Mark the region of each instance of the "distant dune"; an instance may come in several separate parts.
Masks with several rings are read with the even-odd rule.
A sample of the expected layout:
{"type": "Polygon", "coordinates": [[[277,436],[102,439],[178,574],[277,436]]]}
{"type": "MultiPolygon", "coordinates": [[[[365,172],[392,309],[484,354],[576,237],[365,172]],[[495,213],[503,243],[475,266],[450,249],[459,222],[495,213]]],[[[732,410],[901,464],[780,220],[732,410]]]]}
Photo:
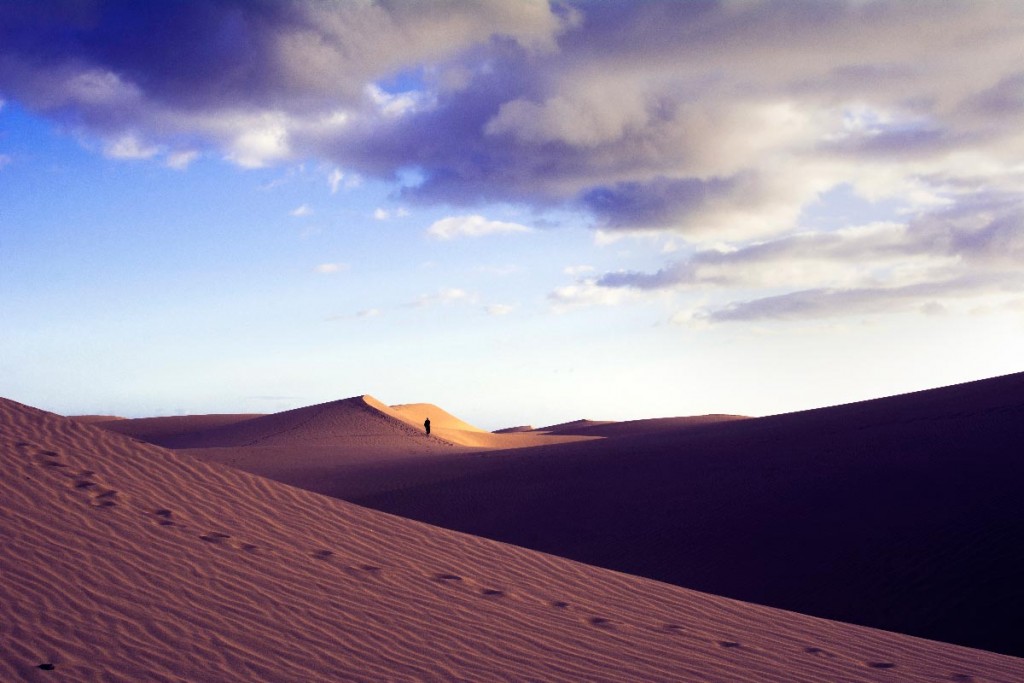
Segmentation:
{"type": "Polygon", "coordinates": [[[111,418],[103,419],[103,416],[74,416],[72,419],[102,427],[106,429],[153,443],[162,444],[181,442],[198,432],[230,425],[261,416],[256,414],[215,414],[211,415],[199,415],[128,419],[124,418],[111,418]]]}
{"type": "Polygon", "coordinates": [[[1023,660],[819,619],[715,597],[417,523],[289,487],[230,468],[212,465],[114,433],[0,398],[0,534],[0,631],[0,681],[450,681],[454,680],[831,682],[846,681],[1024,680],[1023,660]]]}
{"type": "Polygon", "coordinates": [[[364,495],[388,489],[439,481],[460,475],[483,450],[515,449],[592,439],[597,437],[528,433],[504,435],[491,434],[457,418],[435,405],[425,403],[389,406],[371,396],[365,395],[267,415],[208,415],[120,420],[113,422],[99,422],[95,425],[161,446],[177,449],[205,462],[228,464],[249,472],[336,497],[364,495]],[[433,430],[428,438],[422,423],[429,416],[433,430]]]}
{"type": "Polygon", "coordinates": [[[653,433],[676,432],[687,428],[722,422],[750,419],[744,416],[720,414],[698,416],[644,419],[618,422],[582,420],[541,428],[535,431],[547,434],[611,437],[618,436],[634,437],[653,433]]]}
{"type": "Polygon", "coordinates": [[[1024,458],[1024,373],[951,387],[798,413],[674,428],[671,421],[558,426],[551,431],[609,435],[605,439],[526,450],[494,452],[442,480],[348,498],[384,511],[657,580],[804,613],[1024,656],[1024,458]]]}

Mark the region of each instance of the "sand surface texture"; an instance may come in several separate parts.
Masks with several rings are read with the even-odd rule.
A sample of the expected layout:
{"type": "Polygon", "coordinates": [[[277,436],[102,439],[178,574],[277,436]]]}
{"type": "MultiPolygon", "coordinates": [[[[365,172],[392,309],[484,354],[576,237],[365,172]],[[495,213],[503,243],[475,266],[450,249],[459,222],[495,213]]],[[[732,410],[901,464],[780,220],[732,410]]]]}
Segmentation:
{"type": "Polygon", "coordinates": [[[0,680],[76,681],[589,680],[868,681],[1024,681],[1024,660],[818,619],[703,594],[405,520],[194,459],[7,400],[0,400],[0,452],[4,474],[0,491],[0,680]]]}

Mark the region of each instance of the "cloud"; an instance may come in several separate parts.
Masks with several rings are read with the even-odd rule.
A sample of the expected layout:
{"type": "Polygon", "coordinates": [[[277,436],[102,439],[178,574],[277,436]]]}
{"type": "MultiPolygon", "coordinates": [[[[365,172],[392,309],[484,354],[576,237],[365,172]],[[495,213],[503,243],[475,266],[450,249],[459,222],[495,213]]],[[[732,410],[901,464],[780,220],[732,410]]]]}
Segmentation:
{"type": "Polygon", "coordinates": [[[511,305],[503,304],[490,304],[485,307],[485,310],[488,315],[495,316],[503,316],[512,312],[515,307],[511,305]]]}
{"type": "Polygon", "coordinates": [[[343,172],[338,168],[334,168],[328,175],[328,184],[331,189],[331,194],[336,194],[341,182],[345,176],[343,172]]]}
{"type": "Polygon", "coordinates": [[[409,305],[415,308],[423,308],[438,305],[449,305],[457,303],[474,303],[477,299],[476,295],[470,293],[460,288],[442,288],[434,293],[421,295],[409,305]]]}
{"type": "Polygon", "coordinates": [[[563,312],[571,309],[598,306],[618,306],[636,298],[632,293],[624,289],[617,289],[600,286],[594,278],[584,278],[572,284],[557,288],[548,294],[548,299],[554,311],[563,312]]]}
{"type": "Polygon", "coordinates": [[[313,214],[314,212],[312,208],[306,204],[302,204],[289,212],[289,215],[296,217],[303,217],[308,216],[313,214]]]}
{"type": "Polygon", "coordinates": [[[314,272],[321,274],[334,274],[348,269],[349,265],[342,263],[323,263],[314,267],[314,272]]]}
{"type": "Polygon", "coordinates": [[[722,297],[750,291],[777,292],[770,295],[712,305],[697,315],[708,323],[766,319],[789,320],[797,318],[916,309],[934,313],[945,299],[995,295],[1024,286],[1018,265],[1024,257],[1024,202],[1013,196],[983,193],[963,197],[953,206],[924,213],[905,223],[882,222],[828,232],[798,234],[736,248],[697,251],[654,272],[630,271],[609,272],[591,280],[591,289],[624,290],[636,293],[705,291],[722,297]]]}
{"type": "Polygon", "coordinates": [[[363,309],[357,312],[356,315],[359,318],[368,318],[377,317],[381,315],[381,310],[374,308],[367,309],[363,309]]]}
{"type": "Polygon", "coordinates": [[[11,156],[4,154],[0,154],[0,170],[11,164],[13,160],[11,156]]]}
{"type": "Polygon", "coordinates": [[[106,136],[134,127],[156,136],[196,135],[225,150],[228,159],[250,168],[293,156],[292,133],[296,130],[330,133],[342,128],[348,116],[366,106],[386,119],[403,99],[379,90],[384,107],[373,101],[374,83],[406,68],[440,62],[499,37],[533,51],[550,51],[561,22],[545,1],[509,3],[493,0],[472,4],[451,0],[434,3],[313,3],[295,0],[267,4],[236,0],[213,4],[146,5],[99,0],[72,12],[59,5],[4,11],[0,29],[0,89],[31,107],[106,136]]]}
{"type": "Polygon", "coordinates": [[[161,151],[158,146],[146,144],[133,134],[127,134],[107,142],[104,146],[104,155],[109,158],[118,159],[148,159],[157,155],[161,151]]]}
{"type": "Polygon", "coordinates": [[[160,158],[164,150],[188,149],[253,168],[314,157],[324,165],[332,194],[364,177],[391,183],[401,204],[442,206],[454,215],[431,224],[427,234],[438,239],[526,231],[528,226],[489,220],[477,214],[487,202],[569,211],[594,228],[602,244],[627,236],[663,236],[679,258],[652,272],[624,271],[578,281],[551,294],[555,305],[619,302],[651,292],[711,291],[721,308],[780,297],[773,305],[811,312],[810,302],[925,300],[926,283],[969,281],[985,269],[1005,283],[1015,281],[1011,261],[1020,251],[1019,210],[1007,208],[1024,197],[1023,75],[1019,55],[1024,36],[1024,4],[1011,2],[906,2],[902,0],[616,1],[532,1],[328,3],[304,2],[135,3],[95,0],[74,10],[47,2],[29,11],[0,10],[0,88],[5,98],[57,121],[116,158],[160,158]],[[817,231],[807,217],[820,198],[841,186],[866,203],[893,205],[883,227],[817,231]]]}
{"type": "Polygon", "coordinates": [[[171,153],[167,156],[166,165],[171,168],[178,170],[184,170],[194,161],[199,157],[199,152],[194,150],[185,150],[171,153]]]}
{"type": "Polygon", "coordinates": [[[898,312],[917,308],[927,315],[944,311],[941,304],[933,300],[964,297],[991,292],[993,285],[1001,286],[990,278],[958,278],[949,280],[894,287],[872,287],[845,289],[816,289],[793,292],[782,295],[734,303],[724,307],[702,311],[696,317],[713,322],[726,322],[772,320],[789,320],[898,312]]]}
{"type": "Polygon", "coordinates": [[[427,233],[432,238],[443,240],[449,240],[461,237],[478,237],[486,235],[531,232],[532,228],[516,223],[489,220],[479,215],[466,215],[462,216],[453,216],[436,221],[428,228],[427,233]]]}

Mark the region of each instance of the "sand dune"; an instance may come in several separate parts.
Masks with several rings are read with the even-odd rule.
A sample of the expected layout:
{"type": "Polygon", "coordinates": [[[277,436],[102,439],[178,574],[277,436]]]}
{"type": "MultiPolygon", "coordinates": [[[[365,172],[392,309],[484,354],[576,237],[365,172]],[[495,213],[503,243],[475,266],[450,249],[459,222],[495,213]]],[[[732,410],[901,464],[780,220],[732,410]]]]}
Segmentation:
{"type": "Polygon", "coordinates": [[[492,434],[471,425],[432,404],[409,404],[389,407],[373,397],[365,395],[268,415],[206,415],[97,421],[97,426],[161,446],[175,448],[206,462],[229,464],[249,472],[336,497],[361,495],[448,479],[464,473],[469,459],[482,450],[513,449],[578,441],[598,437],[530,433],[507,435],[492,434]],[[428,416],[432,419],[432,434],[428,439],[421,422],[428,416]]]}
{"type": "Polygon", "coordinates": [[[73,416],[72,419],[94,425],[129,436],[160,445],[187,441],[191,437],[199,432],[235,424],[261,416],[257,414],[213,414],[211,415],[197,415],[144,418],[114,418],[102,419],[102,416],[73,416]]]}
{"type": "Polygon", "coordinates": [[[0,399],[0,528],[5,542],[0,547],[0,680],[115,681],[643,680],[814,681],[1011,681],[1024,679],[1022,660],[736,602],[432,527],[326,498],[229,468],[206,465],[168,450],[0,399]]]}
{"type": "Polygon", "coordinates": [[[748,419],[744,416],[721,414],[710,414],[698,416],[658,418],[623,421],[602,421],[582,420],[545,427],[535,430],[539,433],[558,435],[573,435],[597,437],[634,437],[647,434],[675,432],[688,428],[717,423],[748,419]]]}
{"type": "MultiPolygon", "coordinates": [[[[348,499],[385,511],[658,580],[800,612],[1024,656],[1024,466],[1020,456],[1024,435],[1024,373],[941,389],[799,413],[686,427],[531,450],[493,452],[447,480],[348,499]]],[[[611,424],[571,428],[579,434],[618,429],[611,424]]]]}

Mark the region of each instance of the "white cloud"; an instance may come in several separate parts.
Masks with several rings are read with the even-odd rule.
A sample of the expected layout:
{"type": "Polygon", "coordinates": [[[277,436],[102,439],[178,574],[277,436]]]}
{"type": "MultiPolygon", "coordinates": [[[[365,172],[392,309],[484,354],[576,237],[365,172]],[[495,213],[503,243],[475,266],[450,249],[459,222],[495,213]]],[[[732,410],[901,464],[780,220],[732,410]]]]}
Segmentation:
{"type": "Polygon", "coordinates": [[[104,146],[104,155],[109,158],[118,159],[146,159],[151,158],[160,152],[160,147],[146,144],[133,134],[127,134],[108,142],[104,146]]]}
{"type": "Polygon", "coordinates": [[[321,274],[333,274],[348,269],[349,265],[342,263],[323,263],[314,267],[314,271],[321,274]]]}
{"type": "Polygon", "coordinates": [[[331,194],[335,194],[338,190],[339,186],[345,175],[340,169],[334,168],[328,176],[328,183],[331,189],[331,194]]]}
{"type": "Polygon", "coordinates": [[[171,168],[178,170],[184,170],[195,160],[199,157],[199,151],[191,150],[173,152],[169,154],[166,161],[166,165],[171,168]]]}
{"type": "Polygon", "coordinates": [[[423,93],[414,91],[399,93],[387,93],[375,85],[371,84],[366,87],[367,96],[374,104],[380,114],[387,118],[400,117],[427,108],[431,105],[432,100],[423,93]]]}
{"type": "Polygon", "coordinates": [[[379,221],[383,221],[388,220],[391,216],[390,212],[382,208],[377,208],[373,213],[374,218],[379,221]]]}
{"type": "Polygon", "coordinates": [[[486,314],[493,316],[503,316],[508,314],[514,310],[514,306],[505,304],[490,304],[485,307],[486,314]]]}
{"type": "Polygon", "coordinates": [[[416,300],[412,302],[411,306],[418,308],[422,308],[437,305],[449,305],[457,303],[473,303],[477,300],[477,296],[466,291],[460,288],[441,288],[436,293],[420,295],[416,300]]]}
{"type": "Polygon", "coordinates": [[[381,311],[376,308],[370,308],[366,309],[363,309],[357,312],[355,317],[362,318],[368,318],[377,317],[381,315],[381,311]]]}
{"type": "Polygon", "coordinates": [[[475,237],[493,234],[503,234],[532,232],[532,228],[516,223],[489,220],[479,215],[467,215],[463,216],[453,216],[436,221],[427,229],[427,234],[435,239],[448,240],[459,237],[475,237]]]}
{"type": "Polygon", "coordinates": [[[303,204],[289,212],[289,215],[296,217],[302,217],[312,215],[314,212],[312,208],[306,204],[303,204]]]}
{"type": "Polygon", "coordinates": [[[249,116],[234,118],[228,117],[219,121],[219,125],[230,138],[226,144],[228,151],[226,158],[244,168],[262,168],[291,156],[289,141],[289,117],[280,112],[269,112],[256,116],[249,116]]]}
{"type": "Polygon", "coordinates": [[[595,306],[616,306],[635,298],[635,293],[625,289],[615,289],[599,286],[595,278],[587,278],[570,285],[557,288],[548,295],[548,299],[556,312],[562,312],[570,309],[595,306]]]}

